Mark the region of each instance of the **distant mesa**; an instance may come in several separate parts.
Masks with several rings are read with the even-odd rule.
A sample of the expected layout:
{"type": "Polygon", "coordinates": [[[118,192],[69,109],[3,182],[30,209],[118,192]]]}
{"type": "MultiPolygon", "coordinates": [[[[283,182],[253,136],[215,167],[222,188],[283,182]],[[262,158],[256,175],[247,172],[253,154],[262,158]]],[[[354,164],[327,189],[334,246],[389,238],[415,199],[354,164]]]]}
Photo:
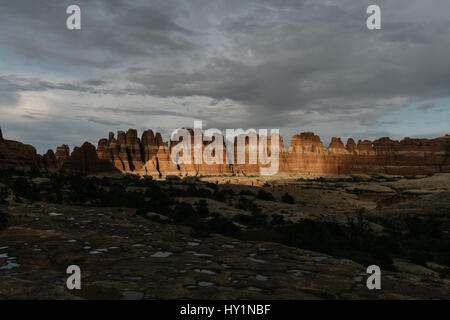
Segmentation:
{"type": "MultiPolygon", "coordinates": [[[[161,134],[147,129],[140,138],[136,129],[130,129],[126,132],[118,131],[116,135],[111,131],[106,139],[99,139],[97,147],[87,142],[71,151],[67,145],[57,146],[56,151],[50,150],[45,155],[37,155],[35,147],[18,142],[5,139],[0,128],[0,168],[11,167],[21,169],[37,168],[42,170],[70,172],[82,175],[106,173],[131,173],[154,176],[240,175],[259,175],[261,164],[176,164],[172,162],[170,154],[172,148],[177,142],[163,141],[161,134]]],[[[384,137],[374,141],[365,140],[356,142],[350,138],[345,145],[340,138],[333,137],[328,148],[323,146],[320,137],[311,132],[304,132],[293,136],[290,146],[286,149],[280,143],[279,174],[351,174],[355,173],[406,175],[420,175],[444,172],[450,172],[450,135],[432,139],[417,139],[405,138],[399,141],[384,137]]]]}

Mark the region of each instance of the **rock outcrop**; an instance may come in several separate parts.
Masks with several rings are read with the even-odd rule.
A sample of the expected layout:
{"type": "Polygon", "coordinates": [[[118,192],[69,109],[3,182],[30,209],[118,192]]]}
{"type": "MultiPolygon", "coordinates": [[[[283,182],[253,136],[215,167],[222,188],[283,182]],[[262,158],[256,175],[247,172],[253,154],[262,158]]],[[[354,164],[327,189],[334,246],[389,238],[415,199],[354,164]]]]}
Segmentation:
{"type": "Polygon", "coordinates": [[[38,160],[38,156],[36,150],[33,146],[24,144],[20,142],[8,140],[4,139],[1,129],[0,130],[0,168],[12,168],[24,170],[28,170],[32,168],[37,166],[38,160]]]}
{"type": "Polygon", "coordinates": [[[48,150],[46,154],[42,157],[43,165],[43,166],[49,170],[58,170],[59,168],[55,153],[54,154],[53,150],[48,150]]]}
{"type": "MultiPolygon", "coordinates": [[[[234,150],[228,150],[224,142],[223,163],[199,164],[194,163],[194,133],[191,129],[191,164],[177,164],[172,161],[171,154],[178,141],[164,141],[160,133],[155,133],[151,130],[144,131],[140,139],[135,128],[127,131],[117,131],[117,139],[111,131],[108,138],[99,140],[97,149],[91,143],[86,143],[80,148],[75,148],[71,155],[68,145],[63,145],[57,148],[55,153],[50,150],[43,156],[38,155],[33,147],[12,141],[4,140],[0,130],[0,167],[36,167],[52,171],[63,170],[83,174],[93,174],[107,172],[120,172],[156,176],[181,175],[185,176],[208,175],[259,175],[261,167],[268,166],[262,164],[257,155],[257,163],[250,163],[249,159],[252,151],[249,145],[249,136],[244,139],[245,164],[237,164],[238,138],[234,140],[234,150]],[[226,163],[227,155],[234,155],[234,164],[226,163]]],[[[279,174],[359,174],[422,175],[441,172],[450,172],[450,135],[434,139],[416,139],[406,138],[398,142],[385,137],[374,141],[365,140],[356,142],[351,138],[344,144],[340,138],[332,138],[330,145],[325,147],[319,137],[311,132],[304,132],[294,136],[289,147],[285,150],[282,139],[279,135],[279,174]]],[[[213,142],[203,141],[203,151],[213,142]]],[[[269,147],[271,143],[270,137],[267,142],[269,147]]],[[[261,138],[256,136],[256,142],[261,138]]]]}
{"type": "Polygon", "coordinates": [[[68,159],[64,161],[61,169],[65,171],[71,172],[83,175],[90,174],[102,173],[111,172],[116,172],[120,171],[116,169],[111,162],[99,158],[95,146],[87,142],[86,142],[80,147],[76,147],[73,151],[68,159]]]}
{"type": "Polygon", "coordinates": [[[62,168],[63,164],[70,158],[70,150],[69,146],[64,144],[64,145],[58,147],[57,146],[55,155],[56,159],[58,168],[62,168]]]}
{"type": "MultiPolygon", "coordinates": [[[[417,175],[441,172],[450,172],[450,136],[434,139],[414,139],[406,138],[399,142],[384,137],[375,141],[364,140],[357,143],[350,137],[345,146],[340,138],[332,138],[329,148],[325,147],[318,136],[311,132],[306,132],[294,136],[288,149],[284,149],[282,136],[280,137],[279,174],[349,174],[353,173],[417,175]]],[[[142,133],[142,139],[138,139],[136,130],[129,129],[127,133],[119,131],[117,140],[114,139],[114,134],[110,133],[109,140],[103,139],[99,141],[98,152],[100,158],[108,161],[121,171],[126,172],[133,172],[146,175],[222,175],[232,174],[253,175],[260,173],[261,163],[253,164],[249,163],[250,154],[249,139],[245,139],[245,164],[236,164],[237,154],[237,138],[235,139],[234,150],[227,150],[224,145],[224,164],[194,164],[194,133],[191,129],[191,164],[176,164],[172,162],[171,155],[172,150],[179,142],[172,141],[164,142],[160,134],[149,130],[142,133]],[[227,164],[225,161],[228,152],[234,154],[235,164],[227,164]]],[[[203,151],[208,145],[212,142],[203,142],[203,151]]],[[[267,144],[270,146],[270,137],[267,144]]]]}

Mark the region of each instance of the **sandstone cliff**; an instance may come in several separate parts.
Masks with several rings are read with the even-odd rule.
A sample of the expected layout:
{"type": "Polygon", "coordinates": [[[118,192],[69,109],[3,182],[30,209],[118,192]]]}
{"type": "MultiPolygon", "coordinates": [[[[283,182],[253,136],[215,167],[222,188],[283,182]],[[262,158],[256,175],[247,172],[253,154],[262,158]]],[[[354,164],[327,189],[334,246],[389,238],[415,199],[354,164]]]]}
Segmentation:
{"type": "Polygon", "coordinates": [[[95,146],[87,142],[86,142],[80,147],[76,147],[71,154],[70,157],[63,161],[61,168],[62,170],[79,174],[83,175],[90,174],[102,173],[111,172],[116,172],[120,171],[116,169],[111,162],[99,158],[95,146]]]}
{"type": "MultiPolygon", "coordinates": [[[[153,176],[180,175],[258,175],[261,167],[265,167],[259,161],[255,164],[249,163],[250,155],[249,138],[245,138],[245,164],[227,164],[225,161],[228,154],[234,154],[235,163],[237,158],[237,138],[235,138],[234,150],[227,150],[224,143],[223,164],[194,164],[194,148],[191,149],[192,164],[175,164],[171,158],[172,149],[180,142],[163,141],[161,134],[146,129],[139,138],[136,130],[130,128],[127,132],[119,131],[116,137],[111,131],[108,138],[99,140],[97,149],[88,142],[74,149],[71,155],[68,145],[63,145],[57,148],[55,154],[51,149],[44,156],[36,155],[36,150],[31,146],[13,141],[4,140],[0,129],[0,167],[8,167],[29,168],[35,166],[49,171],[62,170],[82,174],[92,174],[110,172],[134,173],[153,176]]],[[[279,156],[279,174],[350,174],[355,173],[376,174],[419,175],[442,172],[450,172],[450,135],[434,139],[416,139],[406,138],[400,141],[383,138],[373,141],[365,140],[356,142],[351,138],[344,144],[340,138],[332,138],[330,145],[325,147],[318,136],[311,132],[304,132],[294,136],[289,147],[285,149],[283,145],[283,138],[279,136],[280,151],[279,156]]],[[[206,140],[203,145],[204,150],[211,142],[206,140]]],[[[190,129],[193,144],[193,133],[190,129]]],[[[270,137],[268,143],[269,147],[271,143],[270,137]]],[[[256,136],[257,142],[261,138],[256,136]]]]}
{"type": "MultiPolygon", "coordinates": [[[[332,138],[330,145],[325,147],[318,136],[311,132],[305,132],[294,136],[288,149],[284,149],[282,137],[279,137],[280,153],[279,159],[280,165],[279,174],[349,174],[354,173],[416,175],[440,172],[450,172],[450,136],[433,139],[414,139],[406,138],[401,141],[395,141],[388,138],[382,138],[375,141],[364,140],[357,143],[350,137],[345,146],[340,138],[332,138]]],[[[245,139],[245,148],[246,164],[198,164],[194,164],[194,148],[191,149],[191,164],[174,164],[171,159],[171,151],[179,142],[170,141],[164,142],[159,133],[154,134],[152,130],[144,131],[140,140],[135,129],[131,129],[126,133],[120,130],[117,135],[118,139],[114,139],[114,134],[110,133],[108,140],[102,138],[99,142],[97,151],[100,159],[106,160],[114,165],[120,171],[151,175],[215,175],[232,174],[259,175],[261,164],[249,164],[249,139],[245,139]]],[[[235,163],[237,158],[237,137],[234,144],[234,150],[227,150],[224,145],[224,163],[228,152],[234,154],[235,163]]],[[[212,142],[203,142],[204,149],[212,142]]],[[[193,131],[191,130],[192,142],[193,146],[193,131]]],[[[270,147],[270,138],[267,143],[270,147]]]]}
{"type": "Polygon", "coordinates": [[[0,168],[13,168],[25,170],[28,170],[36,166],[38,161],[38,156],[36,150],[33,146],[28,145],[15,141],[8,140],[4,139],[1,129],[0,130],[0,168]]]}

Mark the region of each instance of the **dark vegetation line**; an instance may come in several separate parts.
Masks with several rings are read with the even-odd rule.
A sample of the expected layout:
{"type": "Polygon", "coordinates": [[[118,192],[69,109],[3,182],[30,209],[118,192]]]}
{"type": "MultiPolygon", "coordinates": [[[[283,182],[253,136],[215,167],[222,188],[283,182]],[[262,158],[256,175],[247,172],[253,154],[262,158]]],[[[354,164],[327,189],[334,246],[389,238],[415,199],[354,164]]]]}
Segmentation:
{"type": "MultiPolygon", "coordinates": [[[[384,223],[385,232],[383,236],[374,235],[368,226],[368,215],[363,211],[359,212],[357,219],[349,220],[347,224],[343,224],[306,219],[296,223],[286,221],[282,215],[274,214],[270,219],[253,200],[258,199],[269,201],[277,201],[271,193],[261,189],[255,194],[249,190],[244,190],[237,194],[231,189],[210,183],[200,184],[189,183],[175,184],[144,179],[131,175],[120,178],[88,178],[75,175],[53,174],[43,173],[36,170],[26,173],[9,169],[0,171],[0,205],[13,192],[17,202],[22,201],[34,202],[43,201],[52,203],[104,207],[118,207],[135,208],[137,215],[163,223],[170,223],[192,227],[192,236],[201,237],[216,233],[244,240],[254,240],[275,242],[299,248],[316,251],[335,256],[348,258],[364,265],[376,264],[385,269],[392,269],[393,258],[406,258],[415,263],[424,265],[428,260],[450,267],[450,241],[443,238],[437,222],[431,221],[424,221],[413,216],[407,218],[404,229],[384,223]],[[249,212],[250,215],[238,214],[231,220],[216,212],[210,212],[206,199],[212,199],[249,212]],[[183,197],[203,198],[192,205],[186,202],[174,200],[183,197]],[[38,177],[48,179],[44,183],[34,184],[33,179],[38,177]],[[238,227],[235,223],[247,226],[245,230],[238,227]]],[[[0,229],[7,227],[8,215],[0,211],[0,229]]],[[[295,202],[294,198],[286,192],[279,201],[291,204],[295,202]]]]}

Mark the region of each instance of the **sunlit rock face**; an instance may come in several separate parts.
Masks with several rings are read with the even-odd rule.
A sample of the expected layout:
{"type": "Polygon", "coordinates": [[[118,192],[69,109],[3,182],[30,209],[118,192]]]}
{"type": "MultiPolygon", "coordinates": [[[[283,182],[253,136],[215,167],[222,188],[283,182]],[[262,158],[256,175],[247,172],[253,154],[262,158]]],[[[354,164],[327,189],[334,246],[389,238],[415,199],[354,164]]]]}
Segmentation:
{"type": "MultiPolygon", "coordinates": [[[[180,175],[186,176],[207,175],[259,175],[261,167],[266,167],[257,155],[257,162],[252,164],[249,160],[252,150],[249,144],[249,139],[244,139],[243,150],[245,157],[245,164],[237,164],[238,145],[236,136],[233,150],[229,150],[224,138],[222,163],[194,163],[194,135],[191,129],[191,163],[174,163],[171,156],[172,150],[179,142],[175,141],[164,141],[160,133],[155,133],[151,130],[144,131],[139,139],[137,130],[129,128],[128,132],[118,130],[116,139],[114,133],[110,132],[108,139],[100,139],[97,148],[88,143],[70,153],[68,145],[59,146],[54,153],[51,149],[43,156],[37,155],[34,147],[13,141],[5,140],[0,130],[0,167],[36,167],[48,170],[64,170],[87,174],[103,172],[121,172],[155,176],[180,175]],[[226,162],[227,154],[234,154],[234,162],[230,164],[226,162]]],[[[333,137],[328,147],[324,146],[319,136],[311,132],[304,132],[293,136],[290,145],[286,150],[283,145],[283,138],[279,136],[279,174],[349,174],[354,173],[408,175],[421,175],[442,172],[450,172],[450,135],[434,139],[416,139],[406,138],[398,142],[386,137],[373,141],[365,140],[356,142],[350,138],[345,145],[339,137],[333,137]]],[[[209,146],[211,141],[204,141],[203,150],[209,146]]],[[[271,139],[268,137],[267,145],[270,151],[271,139]]],[[[256,135],[256,141],[260,142],[260,137],[256,135]]]]}

